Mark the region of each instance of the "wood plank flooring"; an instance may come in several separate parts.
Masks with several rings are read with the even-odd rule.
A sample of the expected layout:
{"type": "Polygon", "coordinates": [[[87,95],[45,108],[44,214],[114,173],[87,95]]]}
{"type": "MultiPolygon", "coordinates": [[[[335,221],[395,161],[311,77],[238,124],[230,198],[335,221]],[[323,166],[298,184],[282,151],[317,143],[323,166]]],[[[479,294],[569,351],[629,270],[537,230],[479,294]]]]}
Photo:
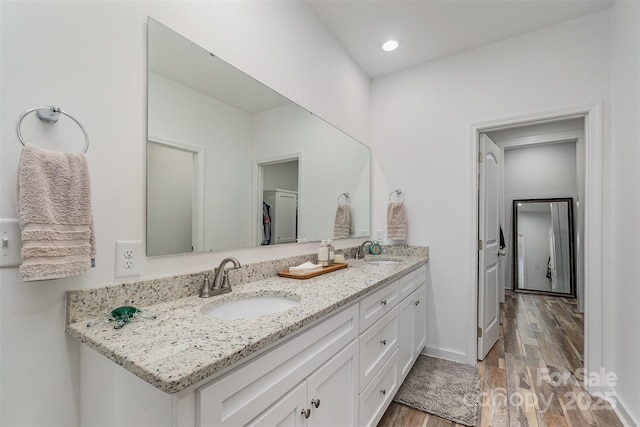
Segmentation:
{"type": "MultiPolygon", "coordinates": [[[[477,427],[619,427],[623,426],[607,402],[591,396],[583,390],[581,370],[583,363],[584,322],[582,314],[577,312],[575,299],[561,297],[507,292],[504,303],[501,307],[501,323],[500,338],[485,359],[479,363],[480,383],[480,402],[477,427]]],[[[413,426],[428,427],[464,427],[450,421],[392,402],[377,427],[413,426]]]]}

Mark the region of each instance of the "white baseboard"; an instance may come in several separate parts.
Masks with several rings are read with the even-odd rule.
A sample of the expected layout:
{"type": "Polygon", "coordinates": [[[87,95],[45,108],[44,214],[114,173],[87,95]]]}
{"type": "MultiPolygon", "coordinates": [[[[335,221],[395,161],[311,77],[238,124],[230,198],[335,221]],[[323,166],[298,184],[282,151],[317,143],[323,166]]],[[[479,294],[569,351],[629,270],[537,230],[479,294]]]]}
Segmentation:
{"type": "Polygon", "coordinates": [[[614,411],[617,415],[620,420],[625,427],[640,427],[637,421],[632,418],[631,414],[627,411],[624,404],[614,395],[609,400],[611,405],[614,409],[614,411]]]}
{"type": "Polygon", "coordinates": [[[427,346],[423,348],[421,354],[429,356],[448,360],[461,363],[467,364],[467,358],[465,353],[456,352],[448,350],[439,349],[427,346]]]}

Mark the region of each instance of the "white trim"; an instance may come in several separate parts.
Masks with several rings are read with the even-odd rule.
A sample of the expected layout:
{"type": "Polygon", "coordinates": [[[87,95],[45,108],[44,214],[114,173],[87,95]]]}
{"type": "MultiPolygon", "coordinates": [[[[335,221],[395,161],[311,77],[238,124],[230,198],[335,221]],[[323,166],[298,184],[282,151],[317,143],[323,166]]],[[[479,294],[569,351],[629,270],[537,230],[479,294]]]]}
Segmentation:
{"type": "Polygon", "coordinates": [[[477,347],[478,273],[477,265],[478,255],[475,240],[478,233],[478,221],[477,216],[478,200],[477,196],[478,170],[477,160],[479,151],[479,138],[481,133],[513,127],[581,117],[585,118],[585,233],[584,237],[585,293],[585,349],[584,354],[585,368],[587,372],[598,372],[603,365],[603,350],[602,263],[602,152],[603,148],[602,111],[601,103],[505,118],[471,125],[471,140],[472,144],[469,157],[470,182],[468,188],[469,205],[475,208],[468,225],[472,242],[470,246],[475,260],[473,271],[474,279],[470,282],[473,287],[470,291],[474,297],[468,312],[466,355],[466,364],[476,364],[477,347]]]}
{"type": "Polygon", "coordinates": [[[632,417],[626,409],[624,404],[619,400],[615,394],[606,399],[610,404],[621,422],[625,427],[638,427],[639,425],[632,417]]]}
{"type": "MultiPolygon", "coordinates": [[[[201,147],[193,146],[168,140],[158,137],[149,135],[147,139],[147,143],[153,143],[175,148],[193,153],[195,166],[194,170],[195,196],[193,211],[193,221],[192,236],[193,252],[200,252],[204,251],[204,211],[205,189],[205,150],[201,147]]],[[[145,223],[147,215],[145,202],[145,223]]],[[[146,226],[145,228],[145,246],[146,244],[146,226]]],[[[145,194],[145,200],[146,202],[146,192],[145,194]]],[[[145,173],[145,180],[147,175],[145,173]]]]}
{"type": "Polygon", "coordinates": [[[253,166],[253,174],[254,178],[252,188],[253,211],[252,216],[256,220],[252,221],[252,234],[255,238],[257,242],[257,246],[260,246],[262,241],[262,230],[258,229],[258,225],[262,214],[263,174],[263,166],[271,164],[275,164],[284,162],[297,160],[298,164],[298,187],[297,191],[298,195],[298,230],[302,229],[304,221],[304,210],[303,155],[301,151],[265,158],[255,160],[253,166]]]}
{"type": "Polygon", "coordinates": [[[425,346],[422,351],[421,354],[433,357],[452,361],[460,363],[468,364],[467,357],[464,353],[442,349],[425,346]]]}

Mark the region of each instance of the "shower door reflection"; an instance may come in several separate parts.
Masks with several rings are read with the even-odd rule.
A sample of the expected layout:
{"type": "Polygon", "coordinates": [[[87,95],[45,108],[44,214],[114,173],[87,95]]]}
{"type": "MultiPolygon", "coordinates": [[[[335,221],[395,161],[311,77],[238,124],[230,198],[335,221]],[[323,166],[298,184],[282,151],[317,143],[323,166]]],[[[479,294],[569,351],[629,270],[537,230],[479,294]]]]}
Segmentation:
{"type": "Polygon", "coordinates": [[[573,198],[554,198],[552,199],[530,199],[513,201],[513,220],[514,254],[513,258],[514,282],[514,290],[539,293],[558,294],[575,296],[574,276],[573,213],[573,198]]]}

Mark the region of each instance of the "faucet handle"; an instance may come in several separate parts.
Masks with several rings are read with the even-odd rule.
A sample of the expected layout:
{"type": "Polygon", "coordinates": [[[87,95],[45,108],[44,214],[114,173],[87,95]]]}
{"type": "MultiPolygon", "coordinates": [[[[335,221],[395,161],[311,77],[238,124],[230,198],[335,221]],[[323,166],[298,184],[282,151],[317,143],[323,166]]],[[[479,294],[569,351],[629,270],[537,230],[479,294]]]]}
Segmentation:
{"type": "MultiPolygon", "coordinates": [[[[228,270],[231,270],[229,269],[225,269],[223,272],[223,276],[222,281],[221,288],[230,288],[230,284],[228,276],[228,270]]],[[[239,267],[235,267],[231,269],[234,269],[239,267]]]]}

